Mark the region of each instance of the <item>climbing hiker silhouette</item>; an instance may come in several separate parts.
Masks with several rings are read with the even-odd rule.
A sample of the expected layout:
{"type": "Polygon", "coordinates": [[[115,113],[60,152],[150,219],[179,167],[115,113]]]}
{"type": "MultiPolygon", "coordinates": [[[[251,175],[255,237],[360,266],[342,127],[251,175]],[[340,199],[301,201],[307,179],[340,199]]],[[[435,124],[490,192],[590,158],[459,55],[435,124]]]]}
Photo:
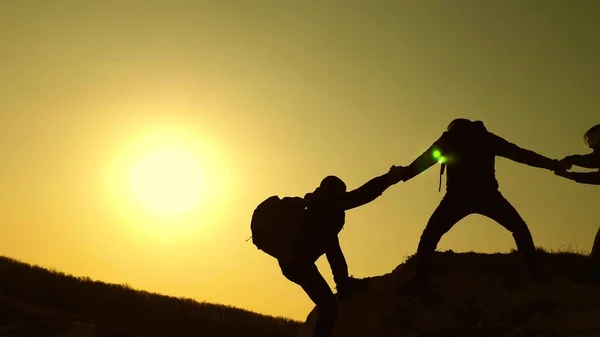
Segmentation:
{"type": "Polygon", "coordinates": [[[338,314],[337,299],[315,264],[316,260],[324,254],[330,265],[338,293],[338,299],[342,300],[353,294],[366,290],[369,284],[369,279],[359,279],[349,276],[348,266],[340,245],[338,235],[345,223],[345,211],[359,207],[375,200],[388,188],[400,181],[403,168],[393,167],[385,174],[374,178],[355,190],[346,191],[346,184],[337,176],[328,176],[321,181],[320,186],[303,198],[272,196],[261,203],[254,212],[251,224],[254,242],[258,247],[277,259],[283,275],[289,280],[301,286],[319,310],[319,317],[314,325],[313,337],[330,337],[338,314]],[[285,232],[280,228],[287,228],[285,232]]]}
{"type": "MultiPolygon", "coordinates": [[[[571,172],[564,170],[556,170],[555,174],[582,184],[600,185],[600,124],[597,124],[588,130],[584,135],[584,142],[593,152],[583,155],[573,155],[565,157],[562,161],[569,165],[579,166],[585,168],[598,170],[591,172],[571,172]]],[[[594,239],[592,250],[589,257],[588,262],[584,267],[580,275],[574,280],[579,283],[600,284],[600,228],[599,228],[594,239]]]]}
{"type": "Polygon", "coordinates": [[[416,255],[416,268],[414,280],[417,284],[425,284],[429,277],[431,257],[441,239],[455,224],[468,215],[476,213],[483,215],[495,221],[511,232],[524,262],[535,278],[541,277],[536,259],[536,251],[533,239],[526,223],[515,208],[501,194],[495,175],[495,156],[501,156],[523,164],[553,171],[559,169],[569,169],[568,163],[553,160],[529,150],[521,148],[488,131],[483,122],[457,118],[450,123],[446,131],[421,155],[404,170],[402,181],[408,181],[437,163],[441,161],[441,176],[447,166],[446,192],[440,203],[431,216],[421,236],[416,255]]]}

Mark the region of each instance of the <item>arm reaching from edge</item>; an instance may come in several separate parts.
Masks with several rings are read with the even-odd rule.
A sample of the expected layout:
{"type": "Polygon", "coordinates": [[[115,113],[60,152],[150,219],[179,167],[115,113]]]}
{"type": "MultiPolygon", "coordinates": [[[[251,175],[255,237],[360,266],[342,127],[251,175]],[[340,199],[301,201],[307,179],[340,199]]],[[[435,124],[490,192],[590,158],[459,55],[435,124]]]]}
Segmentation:
{"type": "Polygon", "coordinates": [[[600,168],[600,152],[594,152],[589,154],[583,155],[575,155],[567,156],[561,160],[571,165],[575,165],[580,167],[593,169],[596,168],[600,168]]]}
{"type": "Polygon", "coordinates": [[[441,160],[436,156],[436,152],[444,153],[444,145],[448,136],[447,132],[444,132],[441,137],[437,140],[423,153],[417,158],[408,166],[406,168],[403,174],[402,181],[407,181],[411,179],[430,168],[432,166],[436,164],[441,160]]]}
{"type": "Polygon", "coordinates": [[[557,175],[579,183],[591,185],[600,185],[600,171],[594,172],[585,172],[587,173],[579,172],[557,171],[555,171],[556,176],[557,175]]]}
{"type": "Polygon", "coordinates": [[[403,167],[393,167],[386,174],[373,178],[358,188],[348,192],[342,197],[341,203],[343,210],[349,210],[366,204],[373,201],[380,196],[381,196],[386,189],[400,181],[401,175],[404,169],[403,167]]]}
{"type": "Polygon", "coordinates": [[[552,171],[559,169],[565,170],[570,168],[569,163],[561,163],[557,160],[551,159],[530,150],[521,148],[490,132],[491,141],[497,155],[514,161],[520,163],[539,168],[543,168],[552,171]]]}

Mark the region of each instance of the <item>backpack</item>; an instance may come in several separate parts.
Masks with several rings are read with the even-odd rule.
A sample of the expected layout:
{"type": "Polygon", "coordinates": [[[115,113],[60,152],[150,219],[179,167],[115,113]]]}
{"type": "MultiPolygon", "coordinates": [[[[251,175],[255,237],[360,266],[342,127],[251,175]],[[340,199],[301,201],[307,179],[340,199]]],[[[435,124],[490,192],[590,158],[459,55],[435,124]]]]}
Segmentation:
{"type": "MultiPolygon", "coordinates": [[[[459,143],[451,146],[460,148],[465,142],[469,143],[476,139],[479,145],[481,140],[489,132],[482,121],[471,121],[463,119],[458,119],[449,125],[447,133],[450,133],[455,140],[451,143],[459,143]]],[[[440,160],[440,172],[438,188],[438,192],[441,192],[442,181],[447,164],[447,159],[443,157],[441,158],[445,160],[440,160]]]]}
{"type": "Polygon", "coordinates": [[[279,260],[284,261],[292,259],[296,257],[297,249],[302,240],[304,229],[304,217],[307,205],[307,201],[300,197],[285,197],[271,196],[258,205],[253,213],[251,221],[252,242],[258,249],[279,260]]]}

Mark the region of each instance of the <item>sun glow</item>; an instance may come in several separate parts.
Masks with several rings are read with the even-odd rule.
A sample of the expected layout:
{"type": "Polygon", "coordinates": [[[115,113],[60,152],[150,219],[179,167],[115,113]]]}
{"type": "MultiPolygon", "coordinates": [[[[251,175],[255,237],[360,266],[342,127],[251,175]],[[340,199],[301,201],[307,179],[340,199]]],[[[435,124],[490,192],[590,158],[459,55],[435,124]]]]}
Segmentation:
{"type": "Polygon", "coordinates": [[[150,125],[141,130],[132,128],[128,133],[128,137],[115,144],[115,151],[112,158],[108,161],[104,173],[104,183],[107,199],[116,222],[136,239],[150,240],[154,242],[180,242],[190,239],[196,240],[214,230],[220,220],[227,211],[232,199],[235,180],[226,152],[211,134],[203,130],[198,130],[177,126],[170,127],[150,125]]]}
{"type": "Polygon", "coordinates": [[[130,180],[130,187],[137,201],[150,211],[163,215],[174,215],[188,212],[198,205],[206,187],[203,170],[197,159],[183,149],[174,147],[164,147],[155,149],[141,157],[131,171],[130,180]]]}

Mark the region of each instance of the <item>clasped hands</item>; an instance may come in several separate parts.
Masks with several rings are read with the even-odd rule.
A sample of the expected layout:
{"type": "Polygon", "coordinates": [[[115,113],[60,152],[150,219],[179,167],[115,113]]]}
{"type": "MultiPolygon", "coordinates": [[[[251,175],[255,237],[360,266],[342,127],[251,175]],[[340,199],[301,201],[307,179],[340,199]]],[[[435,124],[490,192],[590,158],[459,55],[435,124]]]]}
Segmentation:
{"type": "Polygon", "coordinates": [[[572,168],[572,162],[571,164],[570,159],[568,156],[558,161],[557,165],[553,172],[557,175],[560,176],[564,177],[568,177],[571,172],[567,171],[572,168]]]}
{"type": "Polygon", "coordinates": [[[387,175],[390,180],[390,184],[393,185],[403,180],[407,167],[403,166],[397,166],[393,165],[388,172],[387,175]]]}

